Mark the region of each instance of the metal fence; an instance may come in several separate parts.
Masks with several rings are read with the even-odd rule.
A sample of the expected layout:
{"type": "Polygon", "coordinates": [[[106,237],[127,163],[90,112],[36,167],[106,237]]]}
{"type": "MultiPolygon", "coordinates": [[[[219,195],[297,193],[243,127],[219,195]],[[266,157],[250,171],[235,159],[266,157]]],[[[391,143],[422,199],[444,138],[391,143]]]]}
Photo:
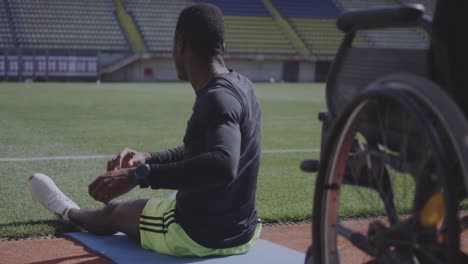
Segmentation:
{"type": "Polygon", "coordinates": [[[0,80],[6,81],[25,80],[29,79],[34,80],[95,80],[99,78],[99,62],[97,54],[50,54],[47,52],[34,53],[11,52],[0,53],[0,80]]]}

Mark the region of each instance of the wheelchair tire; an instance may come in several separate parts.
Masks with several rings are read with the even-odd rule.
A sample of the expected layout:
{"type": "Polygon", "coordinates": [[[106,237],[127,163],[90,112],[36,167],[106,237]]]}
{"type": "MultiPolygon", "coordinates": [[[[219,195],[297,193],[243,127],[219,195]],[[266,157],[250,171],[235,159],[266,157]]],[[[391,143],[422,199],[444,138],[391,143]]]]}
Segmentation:
{"type": "MultiPolygon", "coordinates": [[[[460,222],[459,215],[460,203],[467,197],[468,183],[468,123],[463,113],[450,97],[438,86],[429,80],[413,75],[399,74],[386,76],[370,84],[363,93],[355,98],[336,120],[324,148],[315,187],[313,215],[313,233],[314,263],[340,263],[340,259],[337,241],[339,235],[344,236],[358,248],[366,253],[373,263],[414,263],[414,259],[422,263],[461,263],[466,256],[460,249],[460,222]],[[377,192],[382,201],[376,202],[379,213],[370,217],[381,216],[368,226],[367,233],[355,232],[341,223],[340,214],[348,190],[355,190],[361,193],[362,200],[354,203],[366,203],[370,193],[377,192]],[[396,214],[398,218],[394,222],[389,214],[396,214]],[[408,190],[415,197],[407,197],[408,190]],[[405,197],[400,203],[397,196],[405,197]],[[407,120],[402,126],[401,120],[407,120]]],[[[359,213],[351,217],[368,217],[359,213]]]]}

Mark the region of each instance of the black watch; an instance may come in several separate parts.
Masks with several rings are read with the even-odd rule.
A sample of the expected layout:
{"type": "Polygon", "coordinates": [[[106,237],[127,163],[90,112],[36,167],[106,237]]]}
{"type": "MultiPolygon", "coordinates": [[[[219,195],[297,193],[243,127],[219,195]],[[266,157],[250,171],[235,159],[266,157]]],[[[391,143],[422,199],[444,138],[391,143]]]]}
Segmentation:
{"type": "Polygon", "coordinates": [[[134,173],[136,178],[140,185],[140,188],[145,188],[149,187],[149,186],[150,166],[147,164],[142,164],[137,166],[134,173]]]}

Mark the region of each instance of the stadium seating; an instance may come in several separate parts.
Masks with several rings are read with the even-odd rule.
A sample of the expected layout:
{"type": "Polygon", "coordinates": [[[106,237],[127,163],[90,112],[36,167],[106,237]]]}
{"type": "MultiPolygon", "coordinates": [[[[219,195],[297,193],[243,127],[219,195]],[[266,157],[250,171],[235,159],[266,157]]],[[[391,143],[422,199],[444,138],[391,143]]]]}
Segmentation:
{"type": "MultiPolygon", "coordinates": [[[[195,1],[197,2],[207,2],[217,5],[222,11],[225,16],[226,32],[226,44],[228,53],[258,53],[293,54],[296,52],[287,39],[282,35],[277,26],[260,0],[239,0],[235,1],[222,0],[195,1]]],[[[160,1],[142,0],[125,0],[128,9],[133,15],[144,37],[146,44],[150,51],[155,52],[168,52],[172,49],[173,41],[173,36],[178,15],[181,10],[193,2],[184,0],[164,0],[160,1]]]]}
{"type": "MultiPolygon", "coordinates": [[[[195,2],[213,3],[223,11],[226,28],[226,53],[235,56],[280,55],[323,56],[322,59],[328,59],[335,54],[344,35],[336,29],[335,20],[341,13],[353,9],[384,6],[393,6],[410,2],[422,3],[429,9],[428,14],[432,13],[436,0],[273,0],[265,2],[261,0],[95,0],[0,0],[0,49],[14,53],[17,49],[34,50],[37,55],[43,50],[55,50],[58,55],[68,53],[79,54],[75,51],[90,51],[131,52],[131,48],[121,28],[115,12],[116,6],[127,15],[128,20],[136,22],[133,32],[140,32],[148,52],[166,54],[172,51],[174,31],[178,15],[182,9],[195,2]]],[[[428,42],[424,33],[418,29],[395,28],[383,30],[371,30],[359,32],[353,45],[391,48],[423,49],[428,47],[428,42]]]]}
{"type": "MultiPolygon", "coordinates": [[[[293,0],[289,1],[273,0],[272,2],[283,17],[287,19],[287,20],[312,53],[316,55],[334,55],[340,44],[343,36],[341,32],[336,29],[335,20],[339,15],[340,11],[331,0],[293,0]]],[[[361,38],[358,39],[364,44],[367,42],[361,38]]]]}
{"type": "Polygon", "coordinates": [[[296,53],[295,49],[286,38],[279,30],[272,17],[257,17],[229,16],[225,16],[226,30],[226,48],[228,53],[247,53],[270,54],[292,54],[296,53]]]}
{"type": "MultiPolygon", "coordinates": [[[[429,44],[427,38],[419,29],[411,28],[390,28],[392,29],[378,30],[369,30],[361,32],[361,33],[367,40],[371,46],[386,48],[397,48],[420,49],[427,48],[429,44]]],[[[337,0],[336,3],[344,11],[348,11],[356,9],[375,7],[395,6],[401,3],[391,0],[375,0],[371,1],[365,0],[337,0]]]]}
{"type": "Polygon", "coordinates": [[[289,41],[283,34],[261,1],[262,0],[238,0],[234,1],[226,0],[209,0],[196,2],[206,2],[211,3],[219,7],[225,16],[226,33],[226,45],[227,53],[236,54],[250,53],[263,54],[296,54],[296,50],[289,41]]]}
{"type": "Polygon", "coordinates": [[[338,7],[339,7],[343,10],[350,11],[348,10],[356,9],[369,8],[376,7],[380,7],[396,5],[397,3],[396,1],[390,0],[370,0],[372,1],[366,0],[334,0],[338,7]]]}
{"type": "Polygon", "coordinates": [[[9,23],[5,7],[5,1],[7,0],[0,0],[0,49],[4,49],[13,48],[14,46],[13,37],[10,24],[9,23]]]}
{"type": "Polygon", "coordinates": [[[305,43],[314,54],[323,55],[331,55],[335,54],[342,39],[343,35],[340,31],[336,30],[335,21],[330,19],[322,19],[300,18],[289,19],[290,24],[295,28],[300,37],[304,40],[305,43]]]}
{"type": "Polygon", "coordinates": [[[330,19],[334,19],[339,16],[340,12],[338,8],[332,2],[332,0],[290,0],[286,1],[282,0],[272,0],[272,2],[275,6],[285,18],[311,18],[330,19]]]}
{"type": "Polygon", "coordinates": [[[386,48],[396,48],[419,49],[425,49],[429,47],[429,43],[426,37],[419,29],[413,28],[389,28],[384,30],[369,30],[361,32],[371,41],[373,46],[381,47],[386,48]]]}
{"type": "Polygon", "coordinates": [[[16,30],[18,43],[21,48],[38,49],[95,50],[128,50],[129,48],[116,19],[113,13],[113,4],[111,0],[103,0],[99,1],[89,0],[73,1],[75,0],[7,0],[9,2],[16,30]]]}
{"type": "Polygon", "coordinates": [[[167,52],[172,49],[173,41],[173,36],[178,15],[182,9],[193,2],[185,0],[160,0],[156,1],[148,0],[125,0],[126,8],[132,15],[141,31],[147,47],[151,52],[167,52]]]}

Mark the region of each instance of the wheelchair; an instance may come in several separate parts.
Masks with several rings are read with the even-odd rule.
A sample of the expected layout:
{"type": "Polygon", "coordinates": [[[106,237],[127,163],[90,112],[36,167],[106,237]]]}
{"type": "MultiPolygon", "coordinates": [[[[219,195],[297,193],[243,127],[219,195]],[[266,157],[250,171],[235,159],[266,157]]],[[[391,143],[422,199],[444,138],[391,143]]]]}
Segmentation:
{"type": "Polygon", "coordinates": [[[300,168],[307,172],[318,172],[313,200],[313,243],[306,256],[306,263],[347,263],[351,260],[341,260],[337,238],[346,240],[365,255],[365,263],[468,263],[467,251],[461,248],[461,233],[468,230],[468,214],[462,210],[468,207],[468,110],[465,92],[468,88],[468,47],[463,20],[468,7],[467,1],[444,1],[437,2],[433,19],[424,14],[424,6],[417,4],[404,5],[395,7],[351,11],[338,18],[337,26],[345,35],[330,70],[326,86],[327,111],[319,113],[319,119],[322,123],[322,142],[320,160],[304,160],[300,168]],[[429,44],[410,48],[396,47],[360,46],[357,40],[359,35],[370,30],[385,30],[395,28],[414,28],[427,37],[429,44]],[[365,226],[348,225],[345,219],[370,218],[365,226]]]}

